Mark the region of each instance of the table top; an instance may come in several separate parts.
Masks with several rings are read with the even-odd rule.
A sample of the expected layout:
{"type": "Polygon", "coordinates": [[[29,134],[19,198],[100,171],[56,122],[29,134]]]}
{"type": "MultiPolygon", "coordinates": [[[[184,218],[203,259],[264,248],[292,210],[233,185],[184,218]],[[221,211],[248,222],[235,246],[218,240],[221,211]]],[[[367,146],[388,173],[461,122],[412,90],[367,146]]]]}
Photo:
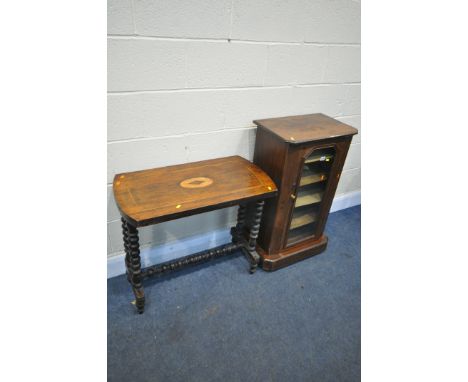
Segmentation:
{"type": "Polygon", "coordinates": [[[245,202],[272,197],[277,194],[277,187],[268,175],[258,167],[249,161],[239,156],[222,158],[133,172],[118,174],[114,177],[113,188],[116,202],[122,216],[132,224],[136,226],[144,226],[234,205],[245,202]]]}
{"type": "Polygon", "coordinates": [[[294,144],[307,142],[317,140],[332,138],[357,134],[358,130],[337,120],[320,113],[313,114],[274,118],[253,121],[255,124],[269,130],[286,142],[294,144]]]}

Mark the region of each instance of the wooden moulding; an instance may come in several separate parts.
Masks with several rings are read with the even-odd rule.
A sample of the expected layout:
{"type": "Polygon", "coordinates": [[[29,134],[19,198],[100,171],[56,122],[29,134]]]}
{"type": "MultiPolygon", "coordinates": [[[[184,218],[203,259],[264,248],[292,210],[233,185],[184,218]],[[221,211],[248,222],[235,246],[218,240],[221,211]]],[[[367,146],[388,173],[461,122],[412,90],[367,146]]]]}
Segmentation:
{"type": "Polygon", "coordinates": [[[269,255],[259,246],[257,246],[257,251],[260,256],[260,264],[263,270],[268,271],[274,271],[323,252],[326,248],[328,243],[328,237],[324,234],[321,238],[315,241],[304,241],[301,245],[293,246],[274,255],[269,255]]]}

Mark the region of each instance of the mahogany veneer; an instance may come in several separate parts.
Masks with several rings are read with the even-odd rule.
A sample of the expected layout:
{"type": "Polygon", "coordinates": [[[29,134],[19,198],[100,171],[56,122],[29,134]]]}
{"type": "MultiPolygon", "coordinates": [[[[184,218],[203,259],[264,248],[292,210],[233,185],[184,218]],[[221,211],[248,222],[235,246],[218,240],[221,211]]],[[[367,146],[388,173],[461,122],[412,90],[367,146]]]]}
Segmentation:
{"type": "Polygon", "coordinates": [[[115,175],[113,184],[114,196],[122,218],[123,239],[126,254],[125,259],[127,278],[131,285],[136,298],[135,304],[139,313],[143,313],[145,300],[142,282],[145,277],[172,271],[231,253],[240,248],[249,261],[251,274],[255,271],[259,262],[259,257],[256,251],[256,242],[265,199],[272,197],[277,194],[277,187],[268,175],[255,165],[239,156],[222,158],[115,175]],[[138,227],[145,226],[239,204],[237,225],[231,229],[232,242],[212,249],[161,264],[142,269],[139,246],[138,227]],[[248,202],[254,210],[253,215],[247,216],[248,202]]]}
{"type": "Polygon", "coordinates": [[[270,271],[275,270],[326,250],[328,239],[323,233],[339,179],[353,135],[358,132],[355,128],[322,114],[304,115],[258,120],[253,122],[258,126],[257,131],[254,158],[254,163],[263,169],[278,185],[279,192],[277,197],[266,201],[257,247],[263,269],[270,271]]]}
{"type": "Polygon", "coordinates": [[[138,227],[148,225],[234,205],[274,195],[277,189],[270,177],[254,164],[239,156],[229,157],[171,166],[116,175],[113,182],[115,199],[121,213],[129,222],[138,227]]]}

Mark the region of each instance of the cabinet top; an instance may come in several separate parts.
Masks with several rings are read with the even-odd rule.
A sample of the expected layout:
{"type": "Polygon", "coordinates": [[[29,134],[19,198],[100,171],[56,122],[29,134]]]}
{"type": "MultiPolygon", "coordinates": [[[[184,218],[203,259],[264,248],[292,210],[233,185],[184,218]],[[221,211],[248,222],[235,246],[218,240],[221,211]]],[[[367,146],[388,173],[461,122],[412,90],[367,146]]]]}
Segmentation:
{"type": "Polygon", "coordinates": [[[269,130],[283,140],[292,144],[332,138],[357,134],[358,130],[337,120],[320,113],[314,114],[265,119],[253,121],[255,124],[269,130]]]}

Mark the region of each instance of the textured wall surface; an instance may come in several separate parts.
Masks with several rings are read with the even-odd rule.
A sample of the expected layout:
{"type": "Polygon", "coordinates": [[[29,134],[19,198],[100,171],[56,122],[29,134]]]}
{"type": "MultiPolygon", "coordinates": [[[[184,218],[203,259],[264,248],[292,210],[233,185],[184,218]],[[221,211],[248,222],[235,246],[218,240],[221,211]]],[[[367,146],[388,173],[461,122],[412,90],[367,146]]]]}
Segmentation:
{"type": "MultiPolygon", "coordinates": [[[[119,215],[112,196],[111,182],[116,173],[183,163],[238,154],[252,160],[255,137],[254,119],[321,112],[360,129],[360,1],[349,0],[108,0],[108,256],[118,255],[123,251],[119,215]]],[[[209,231],[227,227],[234,219],[235,210],[231,208],[142,229],[140,235],[141,246],[150,246],[209,231]]],[[[356,135],[353,140],[336,195],[360,190],[360,135],[356,135]]]]}

